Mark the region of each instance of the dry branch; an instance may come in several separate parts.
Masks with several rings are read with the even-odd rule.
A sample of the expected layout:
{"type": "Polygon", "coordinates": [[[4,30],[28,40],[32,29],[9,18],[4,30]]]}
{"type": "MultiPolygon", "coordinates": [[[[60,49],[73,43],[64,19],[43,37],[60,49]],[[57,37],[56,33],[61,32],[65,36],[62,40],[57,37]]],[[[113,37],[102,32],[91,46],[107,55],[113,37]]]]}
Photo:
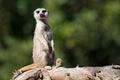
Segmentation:
{"type": "Polygon", "coordinates": [[[31,70],[25,72],[20,74],[17,76],[16,75],[15,73],[14,76],[16,76],[16,77],[14,77],[14,80],[120,80],[120,66],[118,65],[111,65],[111,66],[95,67],[81,67],[69,68],[59,67],[57,68],[55,67],[50,70],[45,69],[43,68],[39,68],[31,70]]]}

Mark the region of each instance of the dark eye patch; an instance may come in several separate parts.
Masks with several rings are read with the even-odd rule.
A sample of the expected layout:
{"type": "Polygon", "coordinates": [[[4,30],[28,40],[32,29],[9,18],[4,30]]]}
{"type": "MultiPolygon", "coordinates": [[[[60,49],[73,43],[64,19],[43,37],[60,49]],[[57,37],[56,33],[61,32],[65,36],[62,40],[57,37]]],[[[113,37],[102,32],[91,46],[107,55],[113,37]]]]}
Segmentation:
{"type": "Polygon", "coordinates": [[[42,10],[42,13],[48,12],[46,10],[42,10]]]}
{"type": "Polygon", "coordinates": [[[40,11],[36,11],[37,15],[40,11]]]}

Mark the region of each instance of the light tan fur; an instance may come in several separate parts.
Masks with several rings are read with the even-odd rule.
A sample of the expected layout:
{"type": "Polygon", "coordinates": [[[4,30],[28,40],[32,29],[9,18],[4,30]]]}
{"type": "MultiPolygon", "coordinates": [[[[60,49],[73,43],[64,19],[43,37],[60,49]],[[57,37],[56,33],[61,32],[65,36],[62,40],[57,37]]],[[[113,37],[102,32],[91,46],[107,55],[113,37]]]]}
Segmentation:
{"type": "Polygon", "coordinates": [[[37,8],[34,12],[34,17],[36,21],[36,25],[34,34],[33,45],[33,64],[31,64],[20,69],[17,71],[22,71],[22,72],[36,68],[44,68],[46,66],[52,66],[54,63],[54,50],[53,43],[52,34],[50,28],[50,27],[47,22],[48,15],[48,11],[44,8],[37,8]]]}

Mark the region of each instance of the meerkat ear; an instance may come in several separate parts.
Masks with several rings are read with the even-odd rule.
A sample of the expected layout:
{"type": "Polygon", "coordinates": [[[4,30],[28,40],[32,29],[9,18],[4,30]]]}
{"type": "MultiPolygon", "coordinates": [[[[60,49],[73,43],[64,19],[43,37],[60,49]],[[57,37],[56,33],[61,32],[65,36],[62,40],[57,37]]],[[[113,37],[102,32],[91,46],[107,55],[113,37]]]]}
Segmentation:
{"type": "Polygon", "coordinates": [[[49,10],[47,10],[49,16],[50,13],[49,10]]]}
{"type": "Polygon", "coordinates": [[[35,13],[35,9],[33,12],[33,16],[35,13]]]}
{"type": "MultiPolygon", "coordinates": [[[[33,11],[33,16],[35,14],[36,10],[35,8],[33,11]]],[[[37,9],[38,9],[38,8],[37,7],[37,9]]]]}

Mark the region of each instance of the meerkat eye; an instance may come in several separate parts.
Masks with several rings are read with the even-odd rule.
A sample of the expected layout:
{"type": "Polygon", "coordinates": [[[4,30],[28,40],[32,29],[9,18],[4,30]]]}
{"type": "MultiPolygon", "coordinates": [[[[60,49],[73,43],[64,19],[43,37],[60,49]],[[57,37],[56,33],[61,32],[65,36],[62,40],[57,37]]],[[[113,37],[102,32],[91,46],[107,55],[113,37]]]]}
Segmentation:
{"type": "Polygon", "coordinates": [[[43,10],[42,13],[45,13],[46,11],[47,10],[43,10]]]}
{"type": "Polygon", "coordinates": [[[40,11],[36,11],[37,15],[40,11]]]}

